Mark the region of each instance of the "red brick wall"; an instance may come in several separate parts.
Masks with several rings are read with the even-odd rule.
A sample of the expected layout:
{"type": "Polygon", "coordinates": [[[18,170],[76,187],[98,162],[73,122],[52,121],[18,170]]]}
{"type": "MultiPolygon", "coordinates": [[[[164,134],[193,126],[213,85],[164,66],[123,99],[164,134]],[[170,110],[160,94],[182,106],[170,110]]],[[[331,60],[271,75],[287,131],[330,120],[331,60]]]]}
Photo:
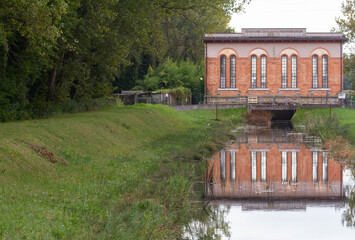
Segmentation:
{"type": "MultiPolygon", "coordinates": [[[[206,80],[207,88],[207,97],[212,96],[224,96],[229,97],[255,95],[261,95],[300,96],[324,96],[327,94],[327,90],[312,90],[312,56],[304,57],[298,57],[297,62],[297,87],[300,90],[281,90],[281,56],[277,57],[267,57],[267,90],[250,90],[251,82],[251,61],[250,57],[239,57],[236,53],[236,88],[239,90],[220,90],[220,54],[216,57],[208,57],[206,63],[207,76],[206,80]]],[[[328,96],[336,96],[341,90],[341,63],[342,59],[339,57],[328,56],[328,87],[330,90],[328,91],[328,96]]],[[[322,56],[318,56],[318,88],[322,88],[322,56]]],[[[230,55],[227,55],[226,62],[226,88],[230,87],[230,55]]],[[[291,57],[288,57],[288,77],[287,86],[291,88],[291,57]]],[[[260,88],[260,56],[257,57],[257,87],[260,88]]]]}

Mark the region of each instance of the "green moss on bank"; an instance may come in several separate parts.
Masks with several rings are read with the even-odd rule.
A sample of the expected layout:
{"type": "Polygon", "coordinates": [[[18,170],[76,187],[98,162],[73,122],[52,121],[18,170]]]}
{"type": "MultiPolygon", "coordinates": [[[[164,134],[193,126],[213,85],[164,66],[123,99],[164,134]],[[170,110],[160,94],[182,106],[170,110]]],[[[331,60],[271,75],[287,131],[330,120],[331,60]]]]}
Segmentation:
{"type": "Polygon", "coordinates": [[[213,110],[178,112],[168,107],[155,105],[135,105],[137,106],[111,107],[99,111],[75,114],[65,114],[46,119],[0,124],[0,213],[0,237],[7,239],[169,239],[178,238],[184,223],[188,221],[190,207],[191,185],[201,174],[202,165],[200,161],[191,161],[200,157],[215,149],[217,140],[225,140],[230,123],[241,123],[240,113],[246,110],[219,110],[220,118],[226,120],[221,122],[211,121],[215,116],[213,110]],[[48,151],[53,152],[56,159],[65,159],[69,166],[65,166],[58,162],[54,164],[36,153],[28,144],[23,144],[21,140],[37,146],[45,146],[48,151]]]}

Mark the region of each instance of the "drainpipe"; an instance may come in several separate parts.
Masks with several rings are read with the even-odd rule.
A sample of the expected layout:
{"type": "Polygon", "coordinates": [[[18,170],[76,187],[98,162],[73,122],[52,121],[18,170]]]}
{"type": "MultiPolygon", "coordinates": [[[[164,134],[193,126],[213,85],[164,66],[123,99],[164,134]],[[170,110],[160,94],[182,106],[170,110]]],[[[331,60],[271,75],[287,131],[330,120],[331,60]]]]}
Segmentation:
{"type": "Polygon", "coordinates": [[[207,70],[208,66],[207,65],[207,56],[208,58],[207,52],[208,48],[207,50],[207,44],[205,41],[204,45],[205,43],[205,100],[204,104],[207,104],[207,72],[208,74],[207,70]]]}
{"type": "Polygon", "coordinates": [[[341,59],[340,57],[341,61],[340,63],[341,65],[340,71],[341,77],[341,92],[343,92],[343,54],[342,43],[340,40],[340,45],[341,59]]]}

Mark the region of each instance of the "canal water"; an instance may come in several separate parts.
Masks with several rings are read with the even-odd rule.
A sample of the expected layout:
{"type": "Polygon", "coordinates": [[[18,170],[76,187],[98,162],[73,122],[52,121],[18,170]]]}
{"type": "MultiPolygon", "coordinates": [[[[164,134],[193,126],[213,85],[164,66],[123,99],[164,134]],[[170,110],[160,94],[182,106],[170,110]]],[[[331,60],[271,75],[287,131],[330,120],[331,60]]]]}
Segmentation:
{"type": "Polygon", "coordinates": [[[206,169],[204,190],[205,198],[201,212],[201,216],[195,218],[186,229],[185,239],[261,239],[266,240],[289,239],[319,239],[326,240],[343,239],[355,239],[355,194],[354,190],[355,182],[351,171],[341,164],[330,157],[329,153],[323,150],[318,139],[294,132],[292,125],[277,123],[270,129],[240,129],[235,132],[235,140],[228,143],[224,149],[214,154],[208,161],[208,168],[206,169]]]}

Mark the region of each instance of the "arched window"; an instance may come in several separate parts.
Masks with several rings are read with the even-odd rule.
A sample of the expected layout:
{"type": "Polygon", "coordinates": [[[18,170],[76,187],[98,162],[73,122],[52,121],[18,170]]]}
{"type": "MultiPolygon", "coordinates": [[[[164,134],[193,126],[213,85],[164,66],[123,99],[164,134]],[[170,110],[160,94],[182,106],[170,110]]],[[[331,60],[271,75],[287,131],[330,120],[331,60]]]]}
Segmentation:
{"type": "Polygon", "coordinates": [[[225,88],[226,86],[226,56],[222,55],[224,56],[221,56],[220,61],[220,88],[225,88]]]}
{"type": "Polygon", "coordinates": [[[325,54],[322,58],[322,87],[324,88],[328,88],[328,56],[326,55],[325,54]]]}
{"type": "Polygon", "coordinates": [[[291,87],[293,88],[297,88],[297,56],[295,55],[294,54],[291,58],[291,87]]]}
{"type": "Polygon", "coordinates": [[[282,66],[281,66],[282,68],[281,85],[282,88],[287,88],[287,56],[285,55],[283,55],[281,60],[282,66]]]}
{"type": "Polygon", "coordinates": [[[317,55],[313,55],[312,60],[312,88],[317,88],[318,86],[318,57],[317,55]]]}
{"type": "Polygon", "coordinates": [[[256,88],[257,80],[257,59],[255,55],[254,54],[251,58],[251,88],[256,88]]]}
{"type": "Polygon", "coordinates": [[[230,88],[236,88],[236,58],[233,54],[233,56],[231,56],[230,63],[230,88]]]}
{"type": "Polygon", "coordinates": [[[266,57],[264,54],[261,58],[261,88],[266,88],[266,77],[267,75],[266,76],[267,71],[266,68],[267,70],[266,65],[266,57]]]}

